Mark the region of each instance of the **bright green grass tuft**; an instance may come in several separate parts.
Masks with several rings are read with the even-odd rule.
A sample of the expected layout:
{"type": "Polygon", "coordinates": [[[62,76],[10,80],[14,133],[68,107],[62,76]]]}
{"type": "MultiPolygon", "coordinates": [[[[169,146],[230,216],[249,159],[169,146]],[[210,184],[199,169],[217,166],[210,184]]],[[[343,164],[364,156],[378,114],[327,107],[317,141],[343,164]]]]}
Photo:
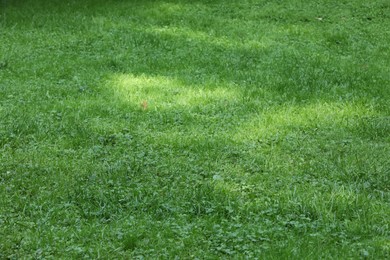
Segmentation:
{"type": "Polygon", "coordinates": [[[0,258],[198,258],[331,259],[360,258],[385,259],[390,257],[390,30],[390,5],[387,0],[367,1],[246,0],[242,1],[158,1],[73,1],[7,0],[1,2],[0,21],[0,258]]]}

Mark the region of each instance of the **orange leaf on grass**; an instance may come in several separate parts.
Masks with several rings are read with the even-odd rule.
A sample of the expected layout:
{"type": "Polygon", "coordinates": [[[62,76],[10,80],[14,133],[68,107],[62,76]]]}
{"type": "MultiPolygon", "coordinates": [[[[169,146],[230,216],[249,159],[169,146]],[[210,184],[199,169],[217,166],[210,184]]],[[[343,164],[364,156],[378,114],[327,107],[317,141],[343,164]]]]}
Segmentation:
{"type": "Polygon", "coordinates": [[[148,103],[145,99],[143,102],[142,100],[141,107],[143,110],[147,110],[148,106],[148,103]]]}

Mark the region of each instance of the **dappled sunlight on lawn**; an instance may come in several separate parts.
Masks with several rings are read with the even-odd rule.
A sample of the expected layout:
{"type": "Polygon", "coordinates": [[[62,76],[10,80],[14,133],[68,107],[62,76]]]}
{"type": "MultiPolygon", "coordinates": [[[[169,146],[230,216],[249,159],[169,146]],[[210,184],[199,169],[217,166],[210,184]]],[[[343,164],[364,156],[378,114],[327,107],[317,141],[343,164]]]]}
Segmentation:
{"type": "Polygon", "coordinates": [[[278,133],[284,135],[300,129],[325,130],[337,131],[337,129],[342,128],[353,127],[363,117],[372,117],[379,114],[370,107],[358,102],[354,103],[327,102],[319,100],[306,104],[290,104],[286,106],[278,106],[272,107],[249,120],[234,134],[235,140],[267,138],[278,133]]]}
{"type": "Polygon", "coordinates": [[[389,35],[384,29],[388,23],[390,5],[381,0],[367,3],[363,0],[349,1],[295,1],[123,0],[47,1],[6,1],[6,19],[0,23],[3,32],[0,47],[0,205],[5,205],[0,211],[0,258],[171,258],[241,259],[369,258],[380,259],[389,254],[389,155],[390,145],[388,49],[389,35]]]}
{"type": "Polygon", "coordinates": [[[159,27],[145,28],[145,32],[152,33],[162,36],[166,36],[187,38],[189,42],[194,41],[198,43],[205,43],[209,45],[218,46],[227,49],[244,49],[259,50],[271,47],[274,44],[276,44],[276,42],[270,39],[264,37],[258,40],[247,40],[243,41],[239,39],[232,39],[231,37],[223,36],[216,36],[211,33],[208,33],[204,31],[196,31],[190,28],[186,27],[165,26],[159,27]]]}
{"type": "Polygon", "coordinates": [[[178,109],[178,113],[183,109],[191,110],[194,107],[198,107],[226,102],[226,104],[237,101],[241,94],[235,89],[231,87],[207,86],[207,83],[203,86],[199,85],[188,86],[178,80],[162,76],[149,76],[143,75],[137,76],[129,74],[118,74],[112,76],[107,84],[114,92],[114,96],[134,107],[146,110],[159,111],[170,109],[178,109]]]}

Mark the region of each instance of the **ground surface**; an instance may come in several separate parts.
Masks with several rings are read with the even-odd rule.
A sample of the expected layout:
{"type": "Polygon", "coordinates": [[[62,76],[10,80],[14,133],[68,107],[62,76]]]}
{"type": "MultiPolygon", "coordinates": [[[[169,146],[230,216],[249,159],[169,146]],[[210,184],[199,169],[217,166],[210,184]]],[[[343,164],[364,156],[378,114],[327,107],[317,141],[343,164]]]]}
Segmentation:
{"type": "Polygon", "coordinates": [[[262,257],[271,258],[388,258],[390,253],[390,136],[390,4],[387,0],[269,1],[261,0],[223,1],[127,1],[123,0],[101,1],[6,1],[1,4],[0,39],[0,258],[65,257],[115,258],[119,257],[174,258],[262,257]]]}

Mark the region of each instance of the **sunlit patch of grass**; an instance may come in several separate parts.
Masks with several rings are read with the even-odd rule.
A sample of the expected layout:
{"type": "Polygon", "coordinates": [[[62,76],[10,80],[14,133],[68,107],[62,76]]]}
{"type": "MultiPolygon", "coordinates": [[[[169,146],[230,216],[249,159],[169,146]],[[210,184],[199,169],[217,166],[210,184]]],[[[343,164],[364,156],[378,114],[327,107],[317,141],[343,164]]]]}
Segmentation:
{"type": "Polygon", "coordinates": [[[277,44],[276,42],[266,38],[264,36],[259,38],[258,40],[249,40],[244,42],[237,39],[232,40],[229,36],[216,36],[211,32],[195,31],[192,29],[184,27],[175,27],[171,26],[169,27],[165,26],[163,27],[149,28],[145,28],[145,30],[151,33],[168,36],[178,36],[182,37],[187,38],[189,42],[195,41],[196,42],[207,42],[208,44],[212,44],[218,47],[218,46],[229,49],[235,48],[259,50],[264,49],[273,45],[273,44],[277,44]]]}
{"type": "Polygon", "coordinates": [[[235,134],[235,140],[256,139],[268,138],[276,134],[280,134],[284,135],[290,133],[295,130],[307,131],[324,131],[321,129],[338,129],[347,128],[351,125],[353,125],[367,117],[375,117],[379,114],[370,107],[359,102],[345,103],[346,102],[338,103],[330,103],[319,100],[309,104],[287,105],[274,106],[260,113],[250,121],[245,123],[235,134]]]}
{"type": "Polygon", "coordinates": [[[122,102],[126,102],[134,107],[153,110],[180,109],[190,109],[194,107],[198,107],[205,106],[212,103],[219,103],[224,102],[228,103],[235,102],[240,99],[240,95],[238,91],[232,87],[220,87],[213,85],[207,85],[207,83],[201,86],[197,85],[189,86],[182,83],[176,80],[163,77],[151,77],[144,75],[138,77],[128,74],[115,76],[107,83],[107,87],[113,89],[115,93],[114,96],[118,97],[122,102]],[[144,101],[149,105],[142,105],[144,101]]]}

